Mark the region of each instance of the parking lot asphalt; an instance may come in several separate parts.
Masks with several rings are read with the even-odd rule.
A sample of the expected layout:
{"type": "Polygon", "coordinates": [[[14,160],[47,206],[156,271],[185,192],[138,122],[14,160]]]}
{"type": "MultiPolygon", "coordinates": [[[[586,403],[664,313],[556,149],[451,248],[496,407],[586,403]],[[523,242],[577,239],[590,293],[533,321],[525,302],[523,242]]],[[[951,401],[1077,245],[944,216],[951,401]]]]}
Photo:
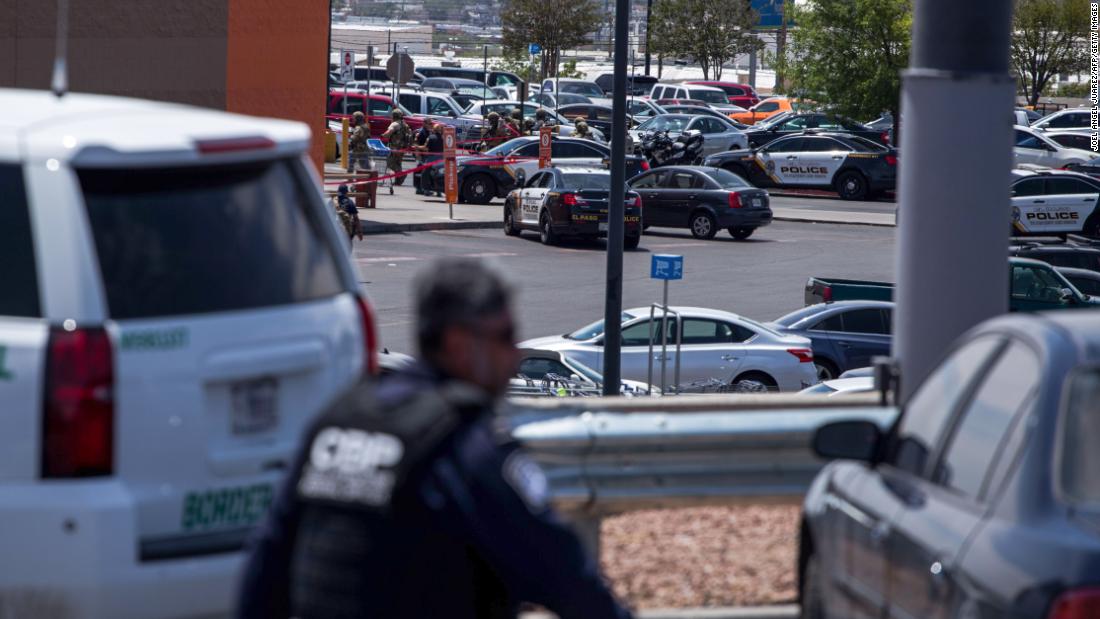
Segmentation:
{"type": "MultiPolygon", "coordinates": [[[[640,249],[624,255],[624,308],[643,306],[660,301],[661,284],[649,278],[651,253],[683,254],[685,258],[685,279],[670,284],[670,303],[723,309],[761,320],[771,320],[803,305],[803,289],[807,278],[816,275],[849,278],[894,280],[894,228],[883,227],[775,222],[746,241],[734,241],[724,232],[710,241],[694,240],[688,231],[653,228],[644,235],[640,249]]],[[[604,241],[572,241],[558,247],[542,246],[533,232],[518,238],[505,236],[500,229],[423,231],[369,236],[353,244],[353,258],[359,268],[362,284],[376,310],[383,346],[398,352],[413,352],[411,279],[435,258],[478,257],[494,261],[519,287],[516,309],[520,339],[565,332],[603,316],[606,258],[604,241]]]]}

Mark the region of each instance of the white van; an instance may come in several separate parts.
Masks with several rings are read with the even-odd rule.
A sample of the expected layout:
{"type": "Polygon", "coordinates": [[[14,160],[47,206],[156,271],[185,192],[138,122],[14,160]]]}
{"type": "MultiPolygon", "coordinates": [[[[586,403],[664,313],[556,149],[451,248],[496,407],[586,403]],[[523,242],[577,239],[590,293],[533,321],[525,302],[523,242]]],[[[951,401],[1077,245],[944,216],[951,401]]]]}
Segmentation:
{"type": "Polygon", "coordinates": [[[375,333],[371,314],[347,255],[347,246],[324,200],[306,152],[311,134],[304,124],[122,98],[0,89],[0,305],[0,614],[21,617],[178,617],[229,613],[247,534],[263,516],[307,420],[363,374],[372,363],[375,333]]]}

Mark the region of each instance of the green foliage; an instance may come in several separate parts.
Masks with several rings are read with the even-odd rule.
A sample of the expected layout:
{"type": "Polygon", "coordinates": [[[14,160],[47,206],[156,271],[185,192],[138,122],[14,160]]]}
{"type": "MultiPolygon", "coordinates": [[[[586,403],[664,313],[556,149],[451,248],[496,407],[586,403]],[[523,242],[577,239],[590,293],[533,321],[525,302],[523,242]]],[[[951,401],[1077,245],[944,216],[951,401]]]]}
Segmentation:
{"type": "Polygon", "coordinates": [[[566,60],[563,64],[564,66],[558,71],[558,76],[564,78],[585,78],[584,74],[576,69],[577,61],[575,60],[566,60]]]}
{"type": "Polygon", "coordinates": [[[528,57],[525,55],[520,57],[504,57],[490,66],[490,70],[499,71],[506,71],[514,73],[524,80],[529,83],[537,81],[538,77],[538,67],[533,63],[529,61],[528,57]]]}
{"type": "Polygon", "coordinates": [[[525,57],[529,43],[536,43],[542,47],[541,62],[541,75],[554,75],[562,50],[574,48],[587,42],[587,37],[604,19],[594,0],[507,0],[502,9],[502,40],[506,56],[514,58],[525,57]]]}
{"type": "Polygon", "coordinates": [[[654,0],[652,10],[648,43],[652,53],[672,57],[690,56],[701,65],[705,79],[721,79],[722,65],[739,55],[747,53],[753,49],[762,49],[763,44],[749,32],[759,21],[759,14],[752,9],[748,0],[654,0]]]}
{"type": "Polygon", "coordinates": [[[1043,97],[1088,98],[1090,94],[1091,81],[1084,82],[1064,83],[1055,85],[1044,90],[1043,97]]]}
{"type": "Polygon", "coordinates": [[[1031,105],[1035,104],[1056,74],[1076,72],[1085,68],[1088,56],[1086,52],[1089,23],[1089,13],[1088,0],[1017,0],[1014,12],[1011,48],[1011,65],[1017,76],[1019,89],[1031,105]]]}
{"type": "Polygon", "coordinates": [[[798,27],[790,30],[791,42],[786,58],[779,58],[779,69],[791,85],[791,94],[818,102],[836,113],[860,119],[877,117],[885,109],[898,118],[901,82],[900,72],[908,66],[913,3],[909,0],[809,0],[803,5],[788,4],[787,8],[798,27]]]}

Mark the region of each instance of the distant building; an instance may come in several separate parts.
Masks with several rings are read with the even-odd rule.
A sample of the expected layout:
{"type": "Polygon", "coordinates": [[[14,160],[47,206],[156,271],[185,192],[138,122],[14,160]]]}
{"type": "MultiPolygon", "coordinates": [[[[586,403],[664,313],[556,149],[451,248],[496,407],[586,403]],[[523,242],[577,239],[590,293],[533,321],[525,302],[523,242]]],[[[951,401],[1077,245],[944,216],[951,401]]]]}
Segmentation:
{"type": "Polygon", "coordinates": [[[432,54],[432,35],[435,28],[431,25],[402,23],[396,22],[391,24],[377,23],[332,23],[332,50],[350,49],[358,53],[366,53],[369,46],[374,46],[379,55],[388,55],[396,42],[400,49],[407,47],[410,54],[432,54]]]}

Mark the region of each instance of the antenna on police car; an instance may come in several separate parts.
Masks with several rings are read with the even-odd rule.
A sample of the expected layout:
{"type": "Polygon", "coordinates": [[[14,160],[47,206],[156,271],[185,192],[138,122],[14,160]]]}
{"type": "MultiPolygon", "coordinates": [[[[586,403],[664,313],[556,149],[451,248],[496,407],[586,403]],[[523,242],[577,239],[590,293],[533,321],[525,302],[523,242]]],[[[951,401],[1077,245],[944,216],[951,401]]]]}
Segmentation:
{"type": "Polygon", "coordinates": [[[59,99],[67,92],[68,85],[67,70],[67,49],[69,4],[68,0],[58,0],[58,10],[56,36],[55,58],[51,83],[51,90],[59,99]]]}

